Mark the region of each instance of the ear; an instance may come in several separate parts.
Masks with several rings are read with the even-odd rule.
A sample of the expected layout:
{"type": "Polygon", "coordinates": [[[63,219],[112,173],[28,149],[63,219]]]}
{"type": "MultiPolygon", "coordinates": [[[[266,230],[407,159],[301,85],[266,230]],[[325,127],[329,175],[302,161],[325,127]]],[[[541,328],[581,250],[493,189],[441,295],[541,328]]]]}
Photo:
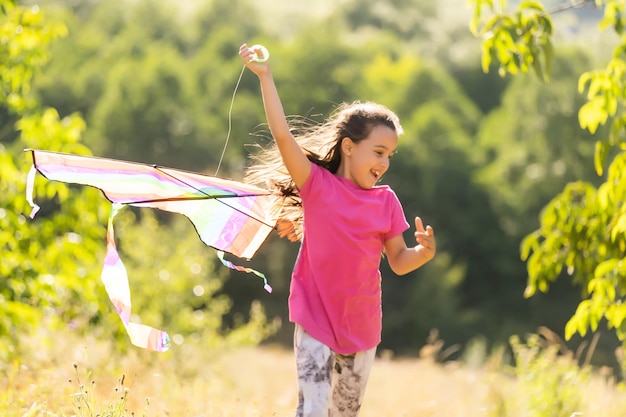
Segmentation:
{"type": "Polygon", "coordinates": [[[347,156],[350,156],[353,148],[355,144],[354,143],[349,137],[344,137],[341,141],[341,149],[343,154],[347,156]]]}

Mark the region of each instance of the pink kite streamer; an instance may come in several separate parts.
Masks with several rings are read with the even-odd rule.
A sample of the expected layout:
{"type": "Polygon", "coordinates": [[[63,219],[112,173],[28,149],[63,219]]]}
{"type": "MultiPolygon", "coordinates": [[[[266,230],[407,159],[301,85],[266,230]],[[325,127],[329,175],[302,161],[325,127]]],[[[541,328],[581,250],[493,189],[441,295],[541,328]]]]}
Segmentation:
{"type": "Polygon", "coordinates": [[[122,321],[133,344],[139,347],[162,352],[168,350],[170,346],[170,340],[169,335],[165,332],[142,324],[131,322],[131,297],[127,273],[126,269],[119,256],[114,239],[113,220],[115,216],[123,206],[114,202],[109,218],[106,237],[107,249],[101,276],[101,278],[110,300],[115,308],[122,321]]]}
{"type": "Polygon", "coordinates": [[[240,271],[254,274],[263,279],[264,283],[264,288],[268,293],[272,293],[272,288],[268,283],[266,278],[264,274],[260,272],[253,269],[236,265],[229,261],[224,258],[224,252],[218,250],[217,255],[221,262],[226,266],[232,269],[240,271]]]}

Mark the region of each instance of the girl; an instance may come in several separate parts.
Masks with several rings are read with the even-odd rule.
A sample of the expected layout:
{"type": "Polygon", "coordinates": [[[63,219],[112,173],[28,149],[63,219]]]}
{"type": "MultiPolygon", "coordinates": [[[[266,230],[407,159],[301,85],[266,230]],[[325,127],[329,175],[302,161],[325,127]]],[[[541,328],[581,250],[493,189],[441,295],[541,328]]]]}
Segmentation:
{"type": "Polygon", "coordinates": [[[294,345],[299,385],[297,417],[349,417],[358,415],[370,371],[380,339],[382,318],[379,264],[383,250],[392,270],[400,275],[413,271],[432,259],[435,254],[434,232],[430,226],[424,227],[420,218],[416,216],[416,247],[407,247],[402,234],[409,227],[395,193],[387,186],[375,186],[388,168],[402,129],[395,114],[383,106],[373,103],[355,103],[341,106],[325,124],[306,128],[295,138],[284,113],[268,62],[257,62],[256,57],[264,58],[262,48],[251,49],[244,43],[238,52],[245,64],[259,78],[267,121],[276,146],[262,151],[257,157],[257,164],[249,168],[246,181],[271,187],[290,198],[290,203],[283,210],[279,231],[293,240],[302,240],[301,247],[292,275],[289,300],[289,320],[295,323],[294,345]]]}

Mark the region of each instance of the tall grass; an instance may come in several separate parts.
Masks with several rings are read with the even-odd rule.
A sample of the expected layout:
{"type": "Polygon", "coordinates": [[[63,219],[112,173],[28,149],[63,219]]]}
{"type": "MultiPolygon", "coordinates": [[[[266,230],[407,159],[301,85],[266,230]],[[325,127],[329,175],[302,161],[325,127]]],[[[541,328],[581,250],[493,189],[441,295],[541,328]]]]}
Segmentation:
{"type": "MultiPolygon", "coordinates": [[[[164,416],[206,417],[221,416],[244,417],[293,416],[297,391],[292,353],[278,347],[243,348],[231,350],[210,350],[191,343],[173,347],[170,352],[156,353],[133,349],[123,354],[114,351],[111,344],[90,339],[77,340],[70,335],[42,333],[28,340],[30,347],[18,361],[1,364],[0,395],[0,415],[8,417],[71,416],[81,417],[164,416]]],[[[573,415],[587,417],[626,417],[626,393],[610,373],[578,365],[574,356],[555,347],[536,335],[527,338],[512,339],[511,361],[501,351],[484,356],[483,360],[461,361],[441,361],[443,344],[435,342],[424,350],[421,358],[395,358],[387,354],[377,360],[372,373],[361,417],[424,417],[428,416],[459,417],[569,417],[573,415]]]]}

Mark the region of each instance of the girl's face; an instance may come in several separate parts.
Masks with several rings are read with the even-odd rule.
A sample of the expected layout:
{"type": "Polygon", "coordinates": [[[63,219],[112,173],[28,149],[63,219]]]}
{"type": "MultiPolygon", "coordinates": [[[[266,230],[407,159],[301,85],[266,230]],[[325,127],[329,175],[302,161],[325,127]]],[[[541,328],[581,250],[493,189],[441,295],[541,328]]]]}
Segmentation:
{"type": "Polygon", "coordinates": [[[394,130],[384,125],[378,125],[372,129],[368,137],[357,143],[348,138],[344,138],[341,145],[342,159],[337,174],[348,179],[363,189],[372,189],[388,169],[390,164],[390,159],[396,151],[398,136],[394,130]]]}

